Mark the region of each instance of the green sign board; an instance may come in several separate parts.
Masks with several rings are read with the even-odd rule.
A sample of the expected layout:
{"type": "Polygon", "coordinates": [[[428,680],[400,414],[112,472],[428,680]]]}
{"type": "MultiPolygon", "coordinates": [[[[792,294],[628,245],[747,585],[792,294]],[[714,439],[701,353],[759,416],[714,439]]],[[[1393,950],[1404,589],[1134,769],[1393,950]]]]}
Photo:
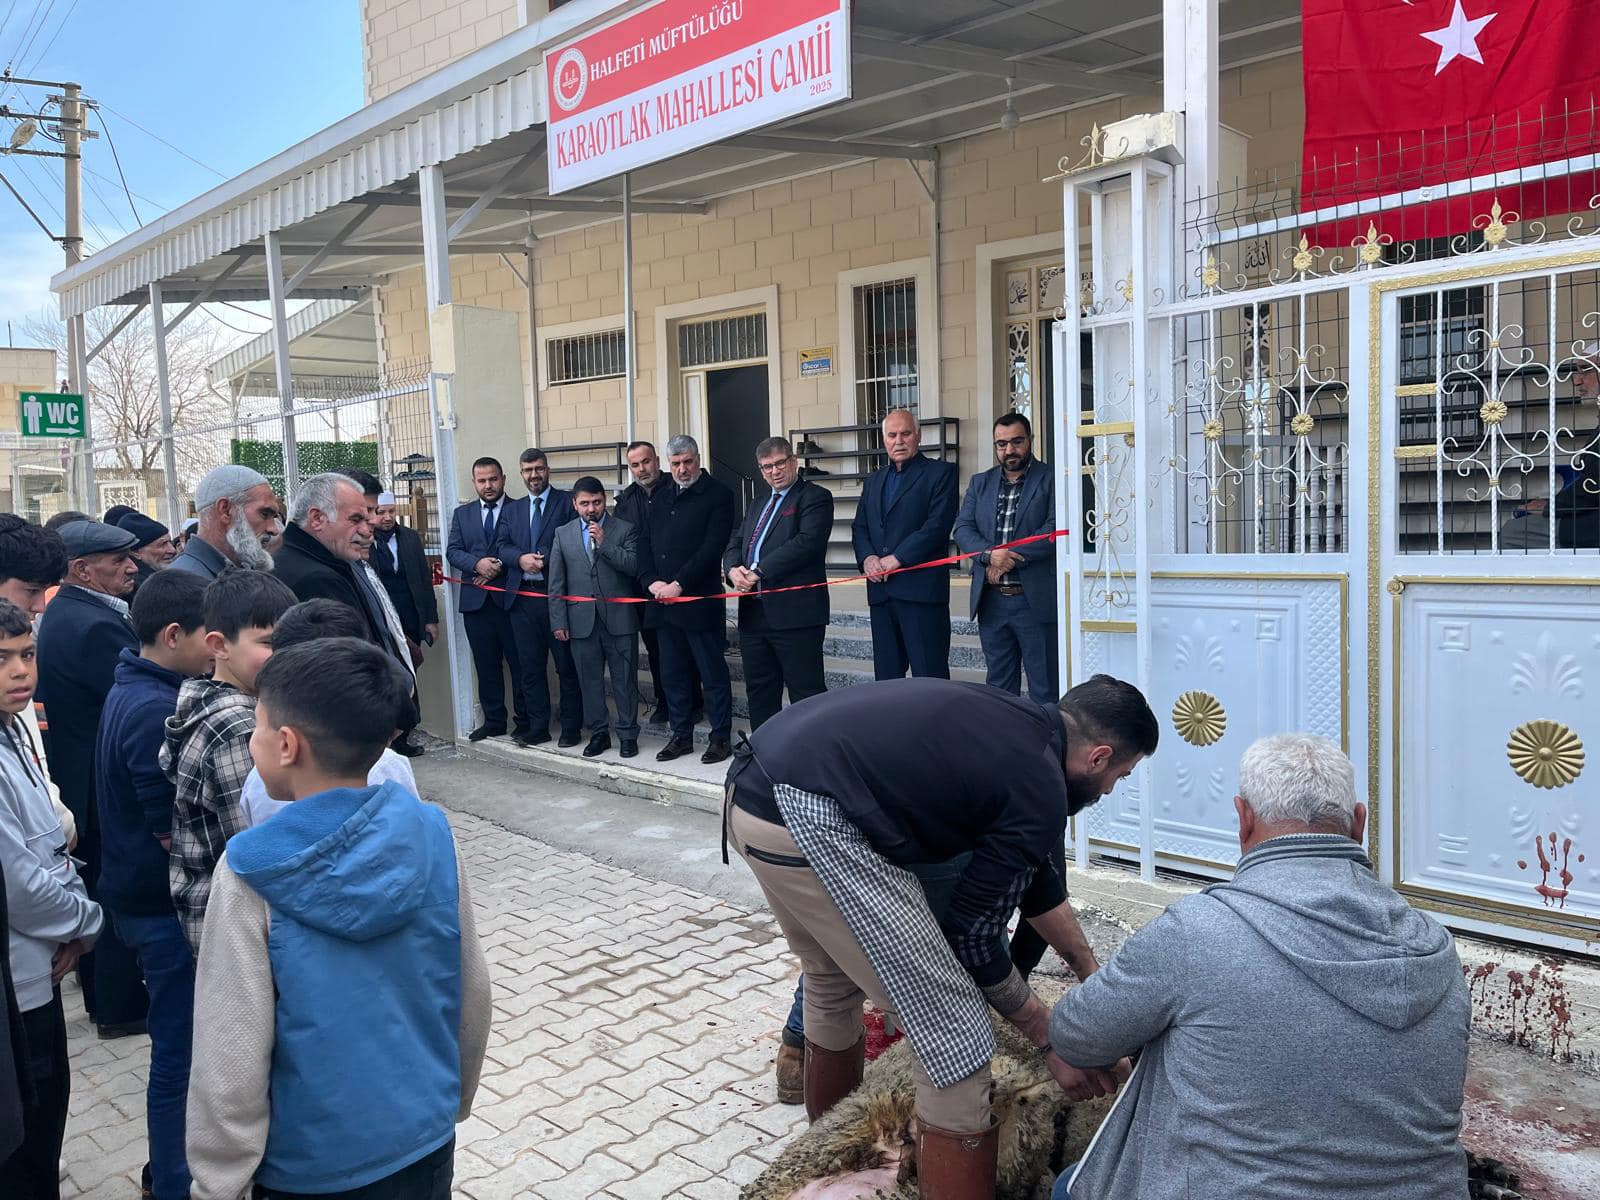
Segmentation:
{"type": "Polygon", "coordinates": [[[20,397],[21,413],[20,433],[24,437],[51,438],[83,438],[85,434],[86,408],[83,395],[76,394],[31,392],[22,392],[20,397]]]}

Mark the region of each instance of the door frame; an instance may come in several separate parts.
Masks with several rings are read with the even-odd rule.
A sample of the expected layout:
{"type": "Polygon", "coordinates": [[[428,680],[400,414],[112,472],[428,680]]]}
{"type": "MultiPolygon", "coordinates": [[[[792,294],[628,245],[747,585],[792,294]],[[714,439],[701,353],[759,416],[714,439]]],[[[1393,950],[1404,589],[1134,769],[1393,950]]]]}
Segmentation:
{"type": "MultiPolygon", "coordinates": [[[[688,431],[700,442],[708,431],[704,394],[704,374],[709,369],[766,364],[768,375],[768,421],[774,435],[787,436],[783,423],[782,390],[782,352],[780,340],[778,286],[770,286],[723,294],[655,308],[657,402],[656,433],[662,451],[673,434],[688,431]],[[764,312],[766,323],[767,355],[763,358],[705,365],[685,371],[678,366],[676,328],[681,323],[752,312],[764,312]],[[689,411],[690,389],[687,380],[699,375],[700,386],[694,411],[689,411]]],[[[702,457],[710,453],[707,445],[701,445],[702,457]]]]}

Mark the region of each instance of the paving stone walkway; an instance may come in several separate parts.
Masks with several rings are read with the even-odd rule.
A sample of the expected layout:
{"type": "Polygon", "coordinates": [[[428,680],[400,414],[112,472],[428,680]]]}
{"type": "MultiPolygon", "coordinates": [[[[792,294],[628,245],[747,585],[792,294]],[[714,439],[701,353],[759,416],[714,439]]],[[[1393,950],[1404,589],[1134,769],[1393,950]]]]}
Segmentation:
{"type": "MultiPolygon", "coordinates": [[[[772,1066],[795,979],[781,938],[771,916],[552,847],[474,816],[450,813],[465,859],[494,987],[494,1017],[485,1070],[473,1114],[458,1130],[455,1194],[480,1200],[580,1198],[732,1200],[804,1122],[803,1110],[773,1103],[772,1066]]],[[[67,996],[74,1089],[63,1164],[65,1197],[124,1200],[137,1197],[139,1170],[145,1159],[144,1092],[149,1043],[144,1037],[98,1042],[74,989],[67,996]]]]}

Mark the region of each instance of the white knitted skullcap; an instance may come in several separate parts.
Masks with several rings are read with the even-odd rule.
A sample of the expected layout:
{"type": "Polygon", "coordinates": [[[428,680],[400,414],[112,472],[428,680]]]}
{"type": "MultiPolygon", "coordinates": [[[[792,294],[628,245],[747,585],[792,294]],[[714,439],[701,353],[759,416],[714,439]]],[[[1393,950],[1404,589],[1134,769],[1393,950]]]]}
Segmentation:
{"type": "Polygon", "coordinates": [[[227,464],[213,469],[201,480],[195,491],[195,504],[197,512],[206,509],[220,499],[237,497],[258,486],[269,483],[265,476],[247,465],[227,464]]]}

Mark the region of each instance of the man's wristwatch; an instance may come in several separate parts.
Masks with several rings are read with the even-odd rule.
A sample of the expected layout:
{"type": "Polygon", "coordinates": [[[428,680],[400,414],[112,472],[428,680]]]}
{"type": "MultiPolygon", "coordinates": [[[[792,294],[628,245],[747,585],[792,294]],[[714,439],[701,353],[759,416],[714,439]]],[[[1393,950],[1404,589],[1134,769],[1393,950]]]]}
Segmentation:
{"type": "Polygon", "coordinates": [[[751,572],[756,576],[758,580],[764,580],[764,574],[759,566],[750,568],[751,572]]]}

